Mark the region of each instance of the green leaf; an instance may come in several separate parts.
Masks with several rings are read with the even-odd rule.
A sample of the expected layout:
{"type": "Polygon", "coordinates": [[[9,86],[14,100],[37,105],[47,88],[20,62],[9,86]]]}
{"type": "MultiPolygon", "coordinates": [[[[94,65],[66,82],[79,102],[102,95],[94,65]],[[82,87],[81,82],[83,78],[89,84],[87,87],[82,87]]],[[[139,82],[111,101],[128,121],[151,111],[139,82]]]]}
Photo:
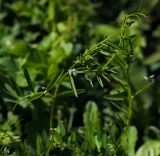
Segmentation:
{"type": "Polygon", "coordinates": [[[136,153],[136,156],[159,156],[160,154],[160,140],[149,140],[141,146],[136,153]]]}
{"type": "Polygon", "coordinates": [[[12,137],[9,133],[9,132],[4,131],[0,131],[0,145],[5,146],[13,144],[19,141],[20,141],[20,137],[18,136],[12,135],[12,137]]]}
{"type": "Polygon", "coordinates": [[[19,96],[23,96],[22,92],[20,88],[17,84],[15,80],[11,77],[10,80],[12,84],[13,88],[14,87],[16,91],[19,96]]]}
{"type": "Polygon", "coordinates": [[[41,156],[42,154],[42,148],[41,150],[42,144],[42,139],[40,135],[39,134],[36,138],[36,150],[38,155],[41,156]]]}
{"type": "Polygon", "coordinates": [[[100,139],[99,141],[97,136],[95,136],[95,143],[97,147],[98,152],[100,152],[102,144],[100,141],[100,139]]]}
{"type": "Polygon", "coordinates": [[[53,135],[52,135],[50,139],[54,138],[53,139],[54,144],[58,145],[62,145],[63,143],[62,137],[60,133],[57,129],[58,128],[56,128],[53,135]]]}
{"type": "Polygon", "coordinates": [[[70,137],[70,141],[72,142],[76,142],[77,137],[75,132],[73,131],[72,130],[70,137]]]}
{"type": "Polygon", "coordinates": [[[112,47],[113,48],[120,50],[122,49],[120,48],[119,45],[114,44],[111,42],[107,40],[106,39],[103,43],[108,45],[112,47]]]}
{"type": "Polygon", "coordinates": [[[128,146],[127,150],[128,150],[130,156],[135,156],[135,149],[137,138],[137,130],[134,126],[130,126],[128,130],[128,146]]]}
{"type": "Polygon", "coordinates": [[[71,53],[73,48],[73,44],[69,42],[68,43],[64,42],[61,42],[61,47],[62,47],[64,51],[66,56],[69,56],[71,53]]]}
{"type": "MultiPolygon", "coordinates": [[[[65,91],[60,93],[56,96],[72,96],[73,95],[73,91],[65,91]]],[[[77,94],[80,94],[85,92],[85,89],[77,89],[77,94]]]]}
{"type": "Polygon", "coordinates": [[[106,51],[104,51],[100,50],[99,52],[103,55],[108,57],[109,56],[111,55],[106,51]]]}
{"type": "Polygon", "coordinates": [[[109,82],[110,82],[110,80],[107,75],[108,74],[103,73],[102,76],[103,78],[109,82]]]}
{"type": "Polygon", "coordinates": [[[64,121],[59,120],[58,123],[57,132],[59,132],[59,134],[63,137],[65,134],[65,128],[63,122],[64,121]]]}
{"type": "Polygon", "coordinates": [[[112,74],[111,75],[112,79],[118,83],[119,83],[123,86],[126,86],[127,84],[128,83],[124,80],[117,77],[112,74]]]}
{"type": "Polygon", "coordinates": [[[73,91],[74,94],[77,98],[78,96],[77,92],[74,82],[73,78],[70,74],[69,76],[70,81],[73,91]]]}
{"type": "Polygon", "coordinates": [[[18,96],[16,91],[7,83],[5,83],[5,88],[7,89],[7,93],[12,96],[16,98],[20,97],[18,96]]]}
{"type": "Polygon", "coordinates": [[[33,101],[37,99],[38,99],[44,95],[44,92],[36,92],[38,93],[33,93],[29,95],[22,97],[21,96],[18,100],[19,102],[25,100],[27,100],[29,102],[33,101]]]}
{"type": "Polygon", "coordinates": [[[86,135],[90,135],[99,130],[99,114],[98,107],[95,102],[91,101],[89,101],[86,105],[84,114],[83,115],[83,121],[86,128],[86,135]]]}
{"type": "Polygon", "coordinates": [[[119,87],[117,86],[116,88],[110,91],[110,95],[116,95],[122,93],[126,92],[125,91],[123,87],[119,87]]]}
{"type": "Polygon", "coordinates": [[[108,95],[104,96],[105,99],[113,101],[124,101],[125,100],[125,96],[124,96],[120,94],[116,95],[108,95]]]}
{"type": "Polygon", "coordinates": [[[55,80],[55,77],[52,79],[48,85],[46,90],[51,90],[58,82],[61,78],[64,72],[64,69],[55,80]]]}
{"type": "Polygon", "coordinates": [[[28,87],[32,90],[30,91],[34,92],[34,90],[32,82],[29,74],[27,68],[24,68],[23,73],[24,71],[24,75],[28,84],[28,87]]]}
{"type": "Polygon", "coordinates": [[[104,87],[103,82],[101,78],[102,77],[97,76],[97,79],[101,87],[104,87]]]}
{"type": "Polygon", "coordinates": [[[149,65],[153,65],[155,63],[160,61],[160,53],[158,52],[157,52],[153,54],[148,57],[144,60],[144,64],[149,65]]]}

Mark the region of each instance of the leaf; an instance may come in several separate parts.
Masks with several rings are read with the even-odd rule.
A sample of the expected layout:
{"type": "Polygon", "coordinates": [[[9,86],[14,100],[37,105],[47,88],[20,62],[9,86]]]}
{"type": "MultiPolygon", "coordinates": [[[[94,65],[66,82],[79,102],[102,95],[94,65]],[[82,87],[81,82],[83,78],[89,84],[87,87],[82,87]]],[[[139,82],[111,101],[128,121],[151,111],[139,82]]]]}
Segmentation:
{"type": "Polygon", "coordinates": [[[14,96],[12,97],[18,98],[20,96],[18,96],[16,91],[7,83],[5,83],[5,87],[7,90],[9,95],[14,96]]]}
{"type": "Polygon", "coordinates": [[[51,142],[53,138],[54,143],[58,145],[62,145],[63,143],[62,137],[58,129],[56,128],[54,133],[50,138],[51,142]]]}
{"type": "Polygon", "coordinates": [[[106,99],[112,101],[124,101],[125,100],[125,96],[121,95],[117,94],[119,95],[107,95],[103,97],[106,99]]]}
{"type": "Polygon", "coordinates": [[[98,152],[100,152],[102,144],[100,141],[100,139],[99,141],[97,136],[95,136],[95,142],[98,152]]]}
{"type": "Polygon", "coordinates": [[[30,91],[34,92],[34,90],[32,82],[29,74],[27,68],[24,68],[23,73],[24,71],[24,75],[28,84],[28,87],[32,90],[30,91]]]}
{"type": "Polygon", "coordinates": [[[16,143],[16,142],[20,141],[20,137],[18,136],[12,135],[12,137],[9,133],[9,132],[4,131],[0,131],[0,145],[6,146],[9,145],[16,143]]]}
{"type": "Polygon", "coordinates": [[[61,43],[61,47],[62,47],[64,51],[66,56],[70,56],[71,53],[73,48],[73,44],[69,42],[67,43],[62,41],[61,43]]]}
{"type": "MultiPolygon", "coordinates": [[[[56,96],[72,96],[73,95],[73,91],[65,91],[60,93],[56,96]]],[[[77,89],[77,94],[80,94],[85,92],[85,89],[77,89]]]]}
{"type": "Polygon", "coordinates": [[[63,122],[64,121],[59,120],[58,123],[57,132],[59,132],[59,134],[63,137],[65,134],[65,128],[63,122]]]}
{"type": "Polygon", "coordinates": [[[83,115],[83,122],[86,128],[86,135],[90,135],[94,133],[94,132],[98,132],[99,128],[99,112],[98,107],[96,103],[92,101],[89,101],[86,105],[84,114],[83,115]]]}
{"type": "Polygon", "coordinates": [[[110,91],[110,95],[116,95],[122,93],[126,92],[125,91],[123,87],[119,87],[117,86],[116,88],[110,91]]]}
{"type": "Polygon", "coordinates": [[[107,44],[112,47],[116,49],[121,50],[121,47],[120,49],[119,45],[114,44],[107,40],[106,40],[102,43],[107,44]],[[107,43],[104,43],[105,42],[107,43]]]}
{"type": "Polygon", "coordinates": [[[58,82],[61,78],[64,72],[64,69],[55,80],[55,77],[52,79],[48,85],[46,90],[51,90],[58,82]]]}
{"type": "Polygon", "coordinates": [[[24,97],[21,97],[17,100],[20,101],[27,100],[29,102],[33,101],[37,99],[38,99],[44,95],[44,92],[36,92],[38,93],[34,93],[30,95],[28,95],[24,97]]]}
{"type": "Polygon", "coordinates": [[[158,140],[147,140],[149,141],[145,141],[147,142],[145,143],[140,147],[136,153],[136,156],[159,156],[160,154],[160,141],[158,140]]]}
{"type": "Polygon", "coordinates": [[[111,55],[106,51],[104,51],[100,50],[99,52],[103,55],[108,57],[109,56],[111,55]]]}
{"type": "Polygon", "coordinates": [[[127,150],[129,151],[129,155],[131,156],[135,156],[135,149],[137,138],[137,130],[134,126],[130,126],[128,130],[128,146],[127,150]]]}
{"type": "Polygon", "coordinates": [[[119,83],[123,86],[126,86],[127,84],[128,83],[124,80],[117,77],[112,74],[111,75],[112,79],[118,83],[119,83]]]}
{"type": "Polygon", "coordinates": [[[97,76],[97,79],[101,87],[104,87],[103,82],[101,78],[102,77],[97,76]]]}
{"type": "Polygon", "coordinates": [[[76,142],[77,137],[75,132],[73,131],[72,131],[70,136],[70,140],[69,138],[70,142],[76,142]]]}
{"type": "Polygon", "coordinates": [[[106,75],[108,74],[103,73],[102,76],[103,78],[109,82],[110,82],[110,80],[106,75]]]}
{"type": "Polygon", "coordinates": [[[17,93],[19,96],[23,96],[22,92],[20,88],[17,84],[15,80],[11,77],[10,80],[17,93]]]}
{"type": "Polygon", "coordinates": [[[123,112],[127,114],[128,108],[127,107],[123,105],[123,107],[120,105],[118,105],[120,104],[115,101],[111,101],[112,106],[116,108],[118,110],[120,110],[120,112],[123,112]]]}
{"type": "Polygon", "coordinates": [[[38,155],[40,156],[42,152],[42,148],[41,150],[42,144],[42,139],[40,135],[37,135],[36,140],[36,150],[38,155]]]}
{"type": "Polygon", "coordinates": [[[70,74],[69,76],[70,81],[73,91],[74,94],[77,98],[78,96],[77,92],[74,82],[73,78],[70,74]]]}
{"type": "Polygon", "coordinates": [[[153,54],[149,57],[148,57],[144,60],[144,64],[147,65],[152,65],[157,62],[157,64],[160,60],[160,53],[158,52],[157,52],[153,54]]]}

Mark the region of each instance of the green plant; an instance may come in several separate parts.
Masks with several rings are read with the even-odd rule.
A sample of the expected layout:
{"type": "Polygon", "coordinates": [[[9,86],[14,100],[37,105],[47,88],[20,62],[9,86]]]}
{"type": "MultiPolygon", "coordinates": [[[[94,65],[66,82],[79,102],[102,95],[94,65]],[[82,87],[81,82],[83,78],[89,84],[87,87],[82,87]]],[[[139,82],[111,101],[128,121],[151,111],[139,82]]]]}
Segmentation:
{"type": "MultiPolygon", "coordinates": [[[[129,144],[127,140],[128,132],[134,130],[130,125],[133,113],[133,100],[144,88],[144,86],[138,90],[134,90],[133,85],[130,79],[130,70],[136,59],[134,52],[134,42],[135,34],[129,34],[128,30],[134,22],[134,17],[138,18],[143,15],[139,13],[127,15],[121,21],[120,41],[116,43],[106,39],[90,49],[88,49],[75,60],[70,68],[59,73],[50,82],[43,91],[37,91],[33,84],[29,74],[26,68],[24,70],[24,74],[30,94],[25,96],[23,91],[13,79],[11,82],[12,87],[8,84],[4,84],[8,94],[15,99],[15,104],[13,111],[18,105],[25,108],[30,106],[32,102],[41,98],[44,102],[48,102],[51,108],[49,122],[50,133],[47,135],[45,131],[43,136],[38,135],[36,139],[36,150],[35,155],[45,155],[47,156],[56,151],[56,153],[61,154],[67,152],[73,155],[91,155],[95,154],[104,155],[134,155],[134,140],[132,143],[132,138],[129,144]],[[104,115],[106,117],[100,117],[99,108],[94,101],[89,101],[86,106],[83,118],[84,127],[75,130],[71,130],[75,109],[70,109],[70,118],[68,121],[68,130],[66,127],[66,120],[64,123],[61,116],[55,120],[55,108],[57,108],[57,101],[59,97],[75,95],[75,97],[78,97],[80,93],[84,93],[86,91],[82,88],[77,88],[76,83],[76,79],[82,79],[82,83],[88,81],[92,88],[98,88],[98,84],[100,85],[102,92],[101,97],[105,104],[104,115]],[[104,86],[110,88],[105,92],[104,86]]],[[[26,147],[21,145],[16,150],[17,152],[26,147]]],[[[2,146],[2,148],[5,152],[6,147],[2,146]]]]}

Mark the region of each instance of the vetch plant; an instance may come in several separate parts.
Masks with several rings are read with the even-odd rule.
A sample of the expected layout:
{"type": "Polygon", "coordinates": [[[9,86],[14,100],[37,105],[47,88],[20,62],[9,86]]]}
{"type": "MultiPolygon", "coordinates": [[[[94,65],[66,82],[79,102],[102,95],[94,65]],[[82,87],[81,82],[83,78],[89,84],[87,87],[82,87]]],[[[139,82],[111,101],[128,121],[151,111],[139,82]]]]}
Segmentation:
{"type": "MultiPolygon", "coordinates": [[[[135,34],[130,35],[128,31],[134,23],[136,18],[145,17],[142,13],[135,13],[133,14],[125,15],[120,24],[121,28],[120,38],[118,43],[112,42],[108,38],[99,43],[91,48],[86,50],[83,54],[76,58],[71,67],[67,70],[63,70],[55,77],[50,82],[44,89],[43,91],[36,91],[28,72],[27,69],[24,69],[24,75],[27,81],[28,87],[30,90],[31,94],[24,96],[23,92],[18,86],[16,91],[8,85],[5,86],[8,93],[16,98],[16,106],[30,103],[35,100],[45,97],[49,98],[51,102],[50,110],[49,133],[45,143],[41,143],[40,139],[37,139],[37,153],[41,153],[42,144],[45,144],[43,150],[43,155],[48,156],[56,150],[60,153],[66,152],[64,151],[69,149],[69,154],[78,156],[79,155],[109,155],[107,156],[116,155],[133,155],[133,150],[132,141],[128,140],[128,136],[129,130],[133,130],[130,126],[133,114],[133,104],[134,98],[142,92],[145,87],[143,87],[135,91],[132,83],[130,79],[130,70],[136,59],[134,52],[134,41],[136,38],[135,34]],[[66,123],[59,119],[55,123],[55,110],[58,97],[74,95],[76,98],[82,93],[88,92],[83,88],[77,87],[76,80],[81,78],[88,82],[92,89],[100,86],[102,91],[101,97],[105,104],[105,108],[103,111],[104,117],[100,116],[100,110],[95,101],[89,101],[87,102],[83,116],[83,120],[84,126],[75,130],[71,130],[74,116],[76,109],[72,112],[70,111],[72,114],[68,122],[68,130],[66,127],[66,123]],[[63,90],[63,86],[65,82],[70,83],[70,88],[73,90],[63,90]],[[99,86],[96,86],[98,82],[99,86]]],[[[146,80],[153,79],[153,75],[149,77],[145,77],[146,80]]]]}

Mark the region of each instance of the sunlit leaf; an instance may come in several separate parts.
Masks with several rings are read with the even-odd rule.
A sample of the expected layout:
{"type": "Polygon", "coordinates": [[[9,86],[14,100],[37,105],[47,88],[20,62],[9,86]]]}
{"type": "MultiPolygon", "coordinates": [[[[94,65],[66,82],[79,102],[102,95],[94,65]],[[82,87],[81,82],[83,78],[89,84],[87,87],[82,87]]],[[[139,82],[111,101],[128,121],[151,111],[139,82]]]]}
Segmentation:
{"type": "Polygon", "coordinates": [[[137,130],[134,126],[130,126],[132,127],[129,127],[128,132],[128,144],[127,149],[129,153],[130,156],[135,156],[135,150],[136,142],[138,138],[136,137],[138,137],[137,134],[137,130]]]}
{"type": "Polygon", "coordinates": [[[159,156],[160,154],[160,141],[158,140],[149,140],[141,146],[136,153],[136,156],[159,156]]]}
{"type": "Polygon", "coordinates": [[[77,92],[74,82],[73,78],[70,74],[69,76],[70,81],[73,91],[74,94],[77,98],[78,96],[77,92]]]}
{"type": "Polygon", "coordinates": [[[100,50],[99,52],[103,55],[109,57],[107,56],[111,56],[110,55],[108,52],[100,50]]]}
{"type": "Polygon", "coordinates": [[[104,87],[103,82],[101,78],[102,77],[97,76],[97,79],[101,87],[104,87]]]}

